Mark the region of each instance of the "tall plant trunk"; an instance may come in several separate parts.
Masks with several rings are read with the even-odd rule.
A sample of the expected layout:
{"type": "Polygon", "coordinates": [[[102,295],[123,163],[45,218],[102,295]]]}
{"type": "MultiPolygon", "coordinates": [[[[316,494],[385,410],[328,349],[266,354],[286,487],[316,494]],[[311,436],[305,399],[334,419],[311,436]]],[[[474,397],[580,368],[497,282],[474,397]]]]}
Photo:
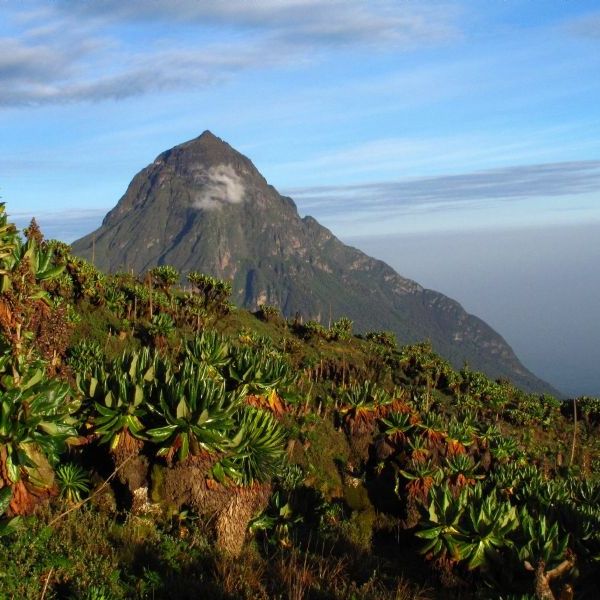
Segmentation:
{"type": "Polygon", "coordinates": [[[247,488],[240,488],[237,494],[233,496],[226,507],[217,514],[216,527],[217,545],[222,552],[234,557],[239,556],[243,547],[249,522],[255,515],[266,507],[270,493],[270,485],[257,485],[247,488]]]}
{"type": "Polygon", "coordinates": [[[577,417],[577,403],[576,398],[573,399],[574,419],[574,424],[572,444],[571,451],[569,466],[572,466],[574,461],[576,448],[577,432],[577,424],[578,426],[577,417]]]}
{"type": "Polygon", "coordinates": [[[573,556],[571,555],[553,569],[546,571],[546,563],[540,559],[535,570],[529,562],[525,563],[526,570],[535,571],[535,595],[537,600],[564,600],[572,598],[572,589],[570,585],[566,584],[561,591],[560,596],[556,596],[551,588],[551,584],[554,580],[558,579],[567,573],[574,567],[575,563],[573,556]]]}

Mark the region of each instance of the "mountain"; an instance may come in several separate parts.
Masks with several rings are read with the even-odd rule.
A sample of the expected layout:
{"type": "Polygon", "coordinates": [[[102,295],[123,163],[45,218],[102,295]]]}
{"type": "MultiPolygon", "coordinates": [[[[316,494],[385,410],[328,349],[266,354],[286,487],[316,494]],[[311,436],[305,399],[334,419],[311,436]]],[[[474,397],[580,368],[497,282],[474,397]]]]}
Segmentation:
{"type": "Polygon", "coordinates": [[[465,312],[459,303],[399,275],[388,265],[344,244],[311,216],[301,218],[292,198],[281,196],[263,177],[249,159],[206,130],[197,138],[164,152],[133,178],[125,194],[106,216],[101,227],[73,244],[73,253],[94,261],[98,267],[106,271],[131,270],[140,273],[157,264],[171,264],[184,273],[194,270],[233,280],[234,302],[253,310],[263,303],[278,305],[287,316],[298,314],[325,322],[345,314],[355,322],[355,331],[385,329],[393,331],[401,344],[430,339],[435,349],[459,368],[465,362],[494,378],[505,377],[527,391],[557,393],[550,385],[540,380],[523,366],[505,340],[482,320],[465,312]]]}

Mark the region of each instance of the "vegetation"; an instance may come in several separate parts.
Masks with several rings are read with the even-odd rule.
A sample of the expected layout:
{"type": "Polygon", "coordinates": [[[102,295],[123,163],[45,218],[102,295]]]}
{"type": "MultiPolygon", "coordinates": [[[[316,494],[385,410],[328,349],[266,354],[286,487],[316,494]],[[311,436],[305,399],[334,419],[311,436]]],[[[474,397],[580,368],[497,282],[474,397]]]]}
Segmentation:
{"type": "Polygon", "coordinates": [[[587,398],[561,403],[551,397],[526,394],[505,381],[493,381],[467,367],[457,372],[425,342],[399,348],[389,332],[352,335],[352,321],[343,317],[327,328],[315,321],[289,323],[274,307],[264,306],[254,315],[230,306],[231,284],[197,273],[188,273],[185,287],[177,270],[162,265],[139,277],[127,274],[105,275],[71,254],[67,245],[44,240],[34,221],[21,238],[0,207],[0,530],[0,598],[400,598],[600,598],[600,399],[587,398]]]}

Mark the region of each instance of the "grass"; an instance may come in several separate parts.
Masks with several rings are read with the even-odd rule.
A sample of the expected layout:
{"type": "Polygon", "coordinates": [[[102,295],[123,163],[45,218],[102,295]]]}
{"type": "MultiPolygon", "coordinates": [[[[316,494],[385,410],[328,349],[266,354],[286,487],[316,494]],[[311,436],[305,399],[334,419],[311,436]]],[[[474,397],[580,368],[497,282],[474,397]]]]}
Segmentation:
{"type": "Polygon", "coordinates": [[[272,549],[256,544],[248,545],[240,557],[233,559],[217,554],[201,523],[183,527],[166,522],[162,524],[133,516],[122,520],[88,506],[74,511],[50,528],[50,524],[65,506],[57,501],[28,519],[18,535],[0,540],[0,561],[3,566],[0,578],[0,599],[54,599],[77,600],[163,599],[176,598],[183,600],[202,598],[227,599],[346,599],[385,600],[429,597],[424,589],[403,578],[389,579],[389,573],[384,577],[375,562],[369,560],[369,574],[349,558],[327,549],[325,544],[272,549]]]}

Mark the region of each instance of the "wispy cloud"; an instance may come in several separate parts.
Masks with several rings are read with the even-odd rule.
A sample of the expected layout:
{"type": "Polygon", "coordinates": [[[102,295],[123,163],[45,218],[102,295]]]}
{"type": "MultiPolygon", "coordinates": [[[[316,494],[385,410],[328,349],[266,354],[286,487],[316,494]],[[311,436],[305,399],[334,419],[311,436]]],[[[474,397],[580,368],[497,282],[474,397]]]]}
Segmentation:
{"type": "Polygon", "coordinates": [[[196,0],[156,0],[152,2],[107,0],[96,2],[57,2],[42,8],[27,3],[9,12],[10,34],[0,38],[0,106],[37,105],[89,101],[116,100],[155,92],[200,89],[232,76],[236,72],[318,60],[319,54],[330,49],[369,45],[375,50],[398,49],[443,41],[457,35],[452,11],[441,5],[435,10],[387,1],[367,3],[351,0],[334,0],[325,3],[315,0],[286,0],[255,3],[238,0],[203,2],[196,0]],[[214,28],[227,43],[214,41],[214,28]],[[142,42],[132,45],[129,40],[132,32],[142,42]]]}
{"type": "Polygon", "coordinates": [[[546,125],[524,135],[521,129],[507,127],[491,136],[487,131],[464,130],[459,133],[442,133],[376,138],[316,151],[300,160],[277,163],[270,168],[270,179],[279,177],[279,173],[292,171],[303,174],[305,187],[323,181],[325,173],[333,185],[341,179],[347,184],[375,178],[393,180],[404,178],[426,177],[432,175],[481,171],[519,164],[528,165],[563,161],[587,151],[597,156],[597,138],[587,140],[580,135],[586,131],[596,131],[596,122],[574,123],[565,120],[559,124],[546,125]],[[555,140],[561,138],[558,159],[555,140]]]}
{"type": "Polygon", "coordinates": [[[85,2],[75,4],[65,1],[59,3],[63,10],[76,12],[87,17],[93,16],[109,22],[143,23],[148,22],[197,24],[240,28],[265,33],[272,37],[293,41],[304,47],[310,44],[322,44],[326,45],[368,43],[377,45],[408,44],[436,41],[456,36],[457,30],[451,18],[457,11],[442,3],[430,8],[417,6],[385,0],[374,0],[368,3],[358,0],[266,0],[259,2],[248,2],[244,0],[214,0],[210,2],[200,2],[196,0],[157,0],[150,2],[143,0],[132,0],[125,2],[118,0],[107,0],[102,2],[85,2]]]}
{"type": "Polygon", "coordinates": [[[87,53],[90,62],[86,62],[86,51],[78,56],[62,53],[61,49],[46,44],[28,45],[11,40],[0,40],[0,54],[5,49],[12,58],[3,65],[0,58],[0,82],[4,88],[0,98],[0,106],[38,105],[87,101],[118,100],[148,93],[209,86],[233,73],[267,64],[263,56],[263,49],[256,47],[226,47],[215,44],[205,47],[202,52],[197,49],[166,50],[162,52],[134,53],[123,52],[123,61],[116,50],[105,50],[112,55],[110,62],[113,66],[105,71],[94,68],[95,61],[109,58],[87,53]],[[53,67],[47,70],[42,66],[48,61],[53,67]]]}
{"type": "Polygon", "coordinates": [[[579,161],[519,166],[454,175],[415,178],[389,182],[377,182],[353,185],[308,187],[284,190],[297,201],[303,211],[325,216],[343,214],[351,205],[353,214],[366,213],[372,215],[386,216],[443,209],[459,209],[493,201],[528,199],[583,195],[598,192],[600,188],[600,161],[579,161]]]}

